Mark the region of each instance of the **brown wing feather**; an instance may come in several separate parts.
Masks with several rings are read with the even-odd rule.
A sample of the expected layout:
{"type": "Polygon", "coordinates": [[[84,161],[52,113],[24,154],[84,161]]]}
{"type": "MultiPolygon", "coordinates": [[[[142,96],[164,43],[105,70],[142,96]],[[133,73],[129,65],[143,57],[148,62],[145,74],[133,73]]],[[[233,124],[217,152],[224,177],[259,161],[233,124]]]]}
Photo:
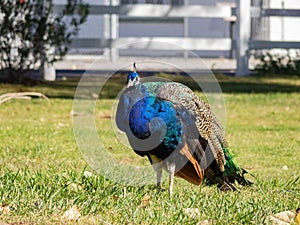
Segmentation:
{"type": "Polygon", "coordinates": [[[195,157],[190,151],[187,144],[185,144],[183,148],[180,151],[181,154],[186,157],[188,162],[186,163],[184,167],[179,170],[175,175],[184,179],[191,183],[195,184],[196,185],[200,185],[203,179],[204,171],[202,170],[200,165],[198,161],[195,157]]]}

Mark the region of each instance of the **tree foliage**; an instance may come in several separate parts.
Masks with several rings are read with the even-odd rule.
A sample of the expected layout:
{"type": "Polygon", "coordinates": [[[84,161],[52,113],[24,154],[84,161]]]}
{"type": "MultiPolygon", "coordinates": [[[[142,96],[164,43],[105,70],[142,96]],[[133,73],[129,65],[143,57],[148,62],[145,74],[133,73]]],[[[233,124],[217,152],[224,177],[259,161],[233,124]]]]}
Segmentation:
{"type": "Polygon", "coordinates": [[[54,12],[54,7],[53,0],[0,0],[0,68],[5,71],[11,81],[20,82],[26,71],[38,68],[44,63],[52,63],[61,59],[68,51],[72,38],[78,34],[80,25],[86,21],[89,11],[89,7],[81,0],[68,0],[64,8],[58,13],[54,12]]]}

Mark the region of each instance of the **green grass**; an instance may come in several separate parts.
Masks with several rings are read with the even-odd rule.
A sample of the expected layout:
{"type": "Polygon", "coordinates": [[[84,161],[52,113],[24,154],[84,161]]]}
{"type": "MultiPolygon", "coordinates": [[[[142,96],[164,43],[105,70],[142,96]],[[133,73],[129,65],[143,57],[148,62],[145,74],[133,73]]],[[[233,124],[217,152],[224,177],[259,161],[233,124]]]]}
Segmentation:
{"type": "MultiPolygon", "coordinates": [[[[267,215],[287,210],[294,210],[300,206],[299,152],[300,140],[300,81],[295,77],[251,77],[235,78],[218,75],[226,102],[226,134],[231,150],[235,155],[235,162],[252,173],[256,178],[252,187],[242,189],[238,192],[221,192],[215,187],[192,185],[178,178],[175,181],[174,195],[170,198],[166,190],[158,194],[154,185],[136,186],[128,186],[114,182],[95,172],[88,166],[76,144],[73,132],[71,111],[76,82],[59,82],[55,85],[46,84],[30,87],[0,84],[0,94],[15,91],[39,91],[51,97],[50,103],[42,99],[22,100],[11,100],[0,105],[0,206],[9,205],[11,213],[0,215],[0,220],[10,224],[69,224],[62,219],[63,213],[73,205],[77,205],[81,215],[78,224],[197,224],[201,221],[208,220],[215,224],[267,224],[267,215]],[[200,214],[193,220],[183,211],[187,208],[199,208],[200,214]],[[84,175],[84,171],[92,171],[93,175],[89,177],[84,175]],[[151,202],[143,201],[144,195],[149,195],[151,202]],[[283,166],[287,166],[288,170],[282,170],[283,166]]],[[[148,164],[147,160],[139,157],[118,142],[111,127],[111,107],[114,101],[105,97],[112,97],[124,84],[117,79],[111,80],[105,88],[104,96],[96,105],[96,125],[101,142],[111,155],[129,165],[148,164]]],[[[175,80],[189,82],[176,75],[175,80]]],[[[168,187],[168,182],[164,182],[164,188],[168,187]]]]}

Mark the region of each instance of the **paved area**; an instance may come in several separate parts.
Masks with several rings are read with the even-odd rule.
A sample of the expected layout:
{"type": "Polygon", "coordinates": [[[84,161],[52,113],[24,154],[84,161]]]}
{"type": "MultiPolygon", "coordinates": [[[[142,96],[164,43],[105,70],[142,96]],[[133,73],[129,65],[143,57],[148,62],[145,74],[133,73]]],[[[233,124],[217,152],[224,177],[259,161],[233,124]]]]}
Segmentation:
{"type": "MultiPolygon", "coordinates": [[[[133,62],[136,62],[137,67],[140,71],[159,72],[178,72],[176,71],[195,72],[201,70],[207,70],[226,71],[230,73],[234,73],[236,66],[236,62],[234,59],[218,58],[210,59],[190,58],[186,59],[182,58],[164,58],[126,57],[119,57],[116,61],[111,61],[107,58],[90,55],[67,55],[63,61],[57,62],[54,65],[57,70],[85,70],[89,69],[94,70],[101,71],[105,72],[106,71],[114,72],[120,70],[130,70],[133,62]]],[[[253,63],[250,63],[250,68],[253,67],[253,63]]]]}

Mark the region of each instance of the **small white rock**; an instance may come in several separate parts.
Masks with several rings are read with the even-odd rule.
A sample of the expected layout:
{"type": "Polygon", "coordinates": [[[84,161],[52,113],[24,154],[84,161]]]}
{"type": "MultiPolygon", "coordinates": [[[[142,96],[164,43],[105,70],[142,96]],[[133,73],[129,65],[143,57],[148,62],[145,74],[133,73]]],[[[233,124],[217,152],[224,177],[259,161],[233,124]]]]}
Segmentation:
{"type": "Polygon", "coordinates": [[[194,219],[196,217],[200,216],[200,210],[197,208],[185,208],[183,209],[186,214],[191,218],[194,219]]]}
{"type": "Polygon", "coordinates": [[[285,164],[282,168],[282,170],[288,170],[288,166],[286,165],[285,164]]]}
{"type": "Polygon", "coordinates": [[[83,173],[84,177],[88,178],[92,176],[92,172],[88,171],[84,171],[84,175],[83,173]]]}
{"type": "Polygon", "coordinates": [[[78,209],[76,205],[72,206],[69,210],[66,211],[62,217],[63,220],[68,221],[72,221],[70,220],[77,221],[81,216],[81,214],[78,209]]]}

